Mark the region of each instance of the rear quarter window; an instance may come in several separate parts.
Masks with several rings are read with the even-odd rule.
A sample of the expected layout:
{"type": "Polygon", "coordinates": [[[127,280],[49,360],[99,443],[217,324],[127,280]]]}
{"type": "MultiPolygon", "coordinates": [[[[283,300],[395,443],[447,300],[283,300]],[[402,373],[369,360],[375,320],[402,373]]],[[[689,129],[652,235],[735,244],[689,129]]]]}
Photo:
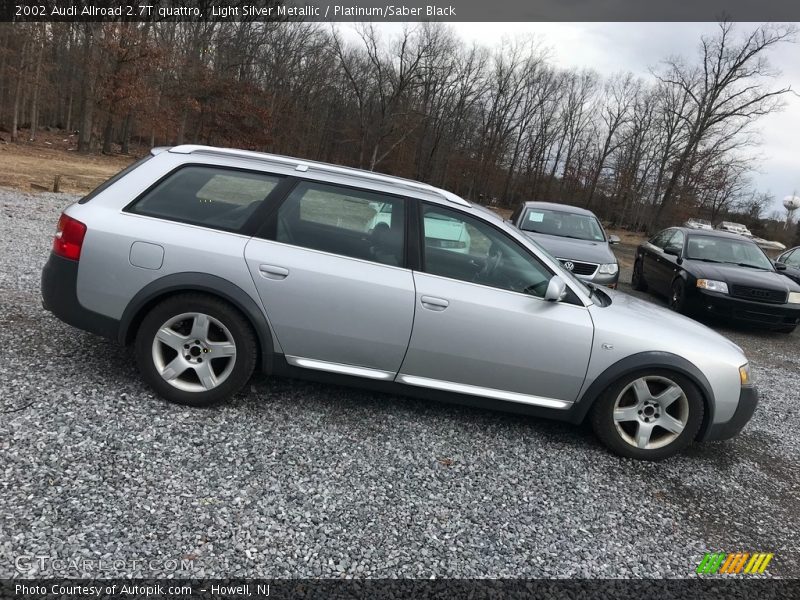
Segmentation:
{"type": "Polygon", "coordinates": [[[230,231],[239,231],[255,211],[267,198],[281,180],[280,176],[255,172],[203,166],[186,166],[170,174],[129,206],[127,210],[133,213],[230,231]]]}

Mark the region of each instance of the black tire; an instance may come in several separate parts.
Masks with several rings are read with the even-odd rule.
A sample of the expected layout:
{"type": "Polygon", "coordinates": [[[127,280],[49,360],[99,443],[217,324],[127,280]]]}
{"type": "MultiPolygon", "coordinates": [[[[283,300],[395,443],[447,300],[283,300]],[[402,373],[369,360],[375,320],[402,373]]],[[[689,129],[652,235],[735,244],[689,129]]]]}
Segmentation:
{"type": "MultiPolygon", "coordinates": [[[[696,437],[701,427],[705,410],[703,398],[697,386],[685,376],[668,370],[651,369],[627,375],[613,384],[597,399],[592,408],[590,418],[595,435],[613,452],[627,458],[656,461],[671,457],[689,446],[696,437]],[[625,400],[631,392],[626,389],[635,381],[644,377],[668,380],[680,388],[685,399],[685,405],[682,399],[676,400],[668,411],[678,414],[680,410],[686,410],[684,427],[680,434],[671,434],[666,429],[653,427],[654,434],[662,438],[652,438],[654,447],[662,439],[664,446],[649,448],[639,448],[631,442],[635,440],[635,432],[626,432],[627,440],[618,429],[614,417],[615,405],[619,396],[625,400]],[[670,441],[672,435],[677,436],[670,441]]],[[[639,421],[631,421],[624,424],[627,429],[629,424],[634,431],[638,431],[639,421]]],[[[657,389],[660,382],[656,381],[650,385],[657,389]]]]}
{"type": "Polygon", "coordinates": [[[796,329],[797,325],[789,325],[791,326],[779,327],[781,328],[776,328],[775,331],[780,333],[789,334],[793,333],[796,329]]]}
{"type": "Polygon", "coordinates": [[[648,288],[647,284],[641,271],[642,267],[641,264],[641,260],[636,260],[634,264],[632,277],[631,281],[631,285],[633,289],[637,291],[646,292],[648,288]]]}
{"type": "MultiPolygon", "coordinates": [[[[250,325],[240,312],[226,302],[215,297],[199,293],[184,293],[168,298],[154,307],[144,318],[137,332],[135,343],[136,360],[144,380],[163,398],[174,403],[197,407],[207,407],[227,399],[239,391],[248,381],[254,370],[258,353],[256,337],[250,325]],[[155,363],[154,339],[162,326],[176,317],[187,313],[195,313],[206,315],[221,324],[227,331],[217,328],[224,336],[232,338],[235,354],[233,358],[220,358],[226,370],[230,360],[234,361],[221,383],[210,389],[191,391],[177,388],[162,377],[155,363]]],[[[202,386],[198,376],[199,371],[192,366],[184,371],[186,379],[191,379],[193,369],[197,385],[189,381],[188,385],[202,386]]],[[[212,364],[220,361],[206,358],[208,367],[213,369],[212,364]]],[[[198,351],[200,364],[204,355],[198,351]]],[[[177,326],[182,327],[183,322],[179,321],[177,326]]]]}
{"type": "Polygon", "coordinates": [[[677,278],[672,283],[669,301],[669,308],[674,311],[683,314],[687,314],[690,312],[687,300],[685,283],[683,279],[677,278]]]}

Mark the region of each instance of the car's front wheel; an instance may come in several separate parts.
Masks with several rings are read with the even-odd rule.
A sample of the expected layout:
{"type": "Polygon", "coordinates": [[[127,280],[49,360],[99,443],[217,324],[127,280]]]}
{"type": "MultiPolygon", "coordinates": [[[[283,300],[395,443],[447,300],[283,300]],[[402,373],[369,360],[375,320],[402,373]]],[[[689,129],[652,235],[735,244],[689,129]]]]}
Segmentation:
{"type": "Polygon", "coordinates": [[[642,271],[642,262],[640,258],[634,264],[631,282],[631,285],[634,290],[645,292],[643,291],[647,291],[647,285],[644,279],[642,271]]]}
{"type": "Polygon", "coordinates": [[[225,399],[239,391],[249,379],[254,369],[257,353],[256,339],[248,323],[238,311],[222,300],[201,294],[187,293],[168,298],[153,308],[144,318],[138,331],[135,344],[137,362],[144,379],[160,396],[175,403],[201,407],[210,405],[225,399]]]}
{"type": "Polygon", "coordinates": [[[703,421],[704,405],[700,391],[689,379],[682,375],[664,370],[649,370],[624,377],[611,386],[595,403],[592,410],[591,420],[595,434],[614,452],[625,457],[647,460],[661,460],[685,449],[695,438],[703,421]]]}
{"type": "Polygon", "coordinates": [[[674,311],[680,313],[684,313],[688,312],[687,307],[686,287],[683,279],[678,278],[672,283],[669,301],[669,307],[674,311]]]}

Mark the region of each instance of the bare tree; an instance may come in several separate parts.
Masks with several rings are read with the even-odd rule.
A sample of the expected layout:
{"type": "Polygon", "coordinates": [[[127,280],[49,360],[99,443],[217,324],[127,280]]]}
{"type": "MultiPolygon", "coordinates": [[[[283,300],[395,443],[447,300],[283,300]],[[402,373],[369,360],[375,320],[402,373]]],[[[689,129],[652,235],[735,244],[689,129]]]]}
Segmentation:
{"type": "Polygon", "coordinates": [[[783,96],[791,91],[790,87],[769,88],[765,81],[777,75],[770,67],[765,56],[766,51],[780,43],[794,40],[797,31],[794,26],[780,25],[766,25],[758,27],[739,41],[735,39],[733,23],[721,22],[717,36],[712,38],[702,37],[700,48],[700,64],[696,66],[688,65],[677,59],[668,60],[665,71],[657,76],[665,84],[676,88],[689,98],[683,112],[677,114],[686,128],[686,135],[654,215],[653,224],[658,224],[665,209],[673,201],[678,183],[691,163],[703,141],[729,126],[738,127],[742,122],[748,124],[763,116],[781,108],[783,96]]]}

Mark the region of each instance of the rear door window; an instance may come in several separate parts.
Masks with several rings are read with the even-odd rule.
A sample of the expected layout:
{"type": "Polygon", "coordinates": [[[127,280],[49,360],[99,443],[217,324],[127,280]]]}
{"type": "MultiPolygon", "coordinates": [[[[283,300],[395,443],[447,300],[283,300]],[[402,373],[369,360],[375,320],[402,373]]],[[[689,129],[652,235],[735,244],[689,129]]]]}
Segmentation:
{"type": "Polygon", "coordinates": [[[275,241],[392,266],[402,266],[404,261],[405,215],[403,200],[374,192],[347,187],[313,182],[300,182],[278,209],[275,241]]]}
{"type": "Polygon", "coordinates": [[[132,213],[155,217],[230,231],[239,231],[254,212],[266,199],[281,180],[280,176],[255,172],[203,166],[188,166],[175,171],[147,192],[128,209],[132,213]]]}

